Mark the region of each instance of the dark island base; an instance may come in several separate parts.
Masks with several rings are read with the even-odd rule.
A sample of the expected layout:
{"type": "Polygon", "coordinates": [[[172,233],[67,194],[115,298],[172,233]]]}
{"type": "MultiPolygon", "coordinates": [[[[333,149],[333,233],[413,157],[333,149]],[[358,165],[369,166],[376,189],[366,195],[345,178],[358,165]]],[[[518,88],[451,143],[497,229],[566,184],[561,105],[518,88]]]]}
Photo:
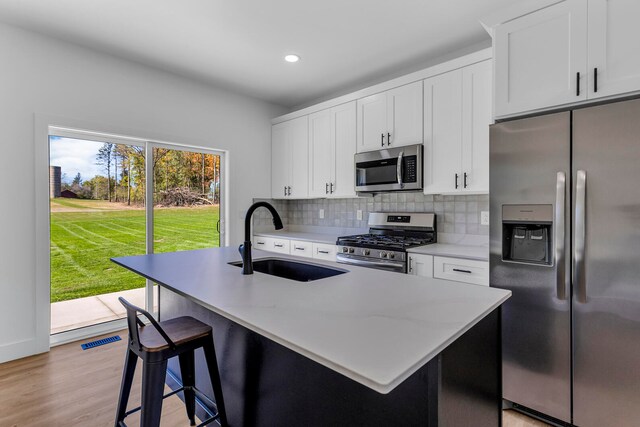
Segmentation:
{"type": "MultiPolygon", "coordinates": [[[[160,319],[189,315],[213,326],[215,343],[229,423],[234,427],[267,426],[423,426],[431,427],[501,426],[501,372],[499,354],[500,308],[494,311],[428,363],[388,394],[381,394],[237,324],[161,286],[160,299],[160,319]]],[[[212,396],[203,356],[198,349],[196,356],[196,383],[207,395],[212,396]]],[[[169,369],[176,378],[181,378],[177,360],[170,362],[169,369]]],[[[385,345],[384,337],[380,337],[380,346],[385,345]]]]}

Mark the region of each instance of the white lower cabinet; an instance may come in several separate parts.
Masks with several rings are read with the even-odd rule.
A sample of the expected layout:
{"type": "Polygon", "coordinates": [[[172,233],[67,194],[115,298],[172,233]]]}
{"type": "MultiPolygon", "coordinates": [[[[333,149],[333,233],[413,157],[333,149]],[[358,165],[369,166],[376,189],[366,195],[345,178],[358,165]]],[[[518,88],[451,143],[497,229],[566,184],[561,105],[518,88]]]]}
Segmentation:
{"type": "Polygon", "coordinates": [[[446,257],[435,256],[433,259],[433,277],[443,279],[473,284],[489,286],[489,263],[485,261],[481,261],[446,257]]]}
{"type": "Polygon", "coordinates": [[[459,258],[435,256],[424,254],[408,253],[408,274],[424,277],[430,277],[454,281],[489,286],[489,263],[485,261],[470,260],[459,258]]]}
{"type": "Polygon", "coordinates": [[[268,237],[258,236],[254,236],[254,241],[253,246],[257,249],[274,252],[286,254],[290,254],[290,239],[285,239],[268,237]]]}
{"type": "Polygon", "coordinates": [[[433,255],[415,254],[408,254],[408,265],[407,270],[408,274],[420,276],[425,277],[433,277],[433,255]]]}
{"type": "Polygon", "coordinates": [[[336,261],[336,257],[337,251],[335,245],[319,243],[312,243],[313,253],[313,258],[325,260],[330,261],[336,261]]]}
{"type": "Polygon", "coordinates": [[[336,261],[336,246],[332,244],[320,243],[308,241],[260,236],[253,237],[253,247],[257,249],[273,252],[330,261],[336,261]]]}
{"type": "Polygon", "coordinates": [[[312,242],[306,241],[290,240],[290,254],[309,258],[313,258],[312,242]]]}

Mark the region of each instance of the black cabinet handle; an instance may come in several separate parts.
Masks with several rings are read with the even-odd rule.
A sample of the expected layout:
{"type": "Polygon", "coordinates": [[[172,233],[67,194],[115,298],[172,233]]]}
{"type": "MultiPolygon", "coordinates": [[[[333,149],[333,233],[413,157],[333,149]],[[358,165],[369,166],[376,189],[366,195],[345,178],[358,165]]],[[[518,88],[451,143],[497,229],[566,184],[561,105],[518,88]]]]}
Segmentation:
{"type": "Polygon", "coordinates": [[[325,254],[329,254],[329,251],[318,250],[319,253],[325,254]]]}
{"type": "Polygon", "coordinates": [[[259,241],[255,243],[258,245],[263,245],[266,243],[262,241],[259,241]]]}
{"type": "Polygon", "coordinates": [[[329,192],[328,188],[329,184],[327,183],[325,183],[325,194],[328,194],[329,192]]]}
{"type": "Polygon", "coordinates": [[[391,135],[389,132],[387,135],[387,145],[390,145],[391,139],[391,135]]]}
{"type": "Polygon", "coordinates": [[[332,183],[330,183],[330,193],[333,194],[334,190],[334,188],[333,190],[334,184],[332,183]]]}
{"type": "Polygon", "coordinates": [[[472,272],[473,271],[467,270],[465,270],[453,268],[453,271],[458,272],[471,274],[472,272]]]}
{"type": "Polygon", "coordinates": [[[458,182],[459,176],[456,172],[455,177],[455,189],[458,189],[459,186],[458,182]]]}
{"type": "Polygon", "coordinates": [[[598,91],[598,67],[594,68],[594,93],[597,93],[598,91]]]}
{"type": "Polygon", "coordinates": [[[381,146],[384,147],[384,135],[382,132],[381,137],[381,146]]]}
{"type": "Polygon", "coordinates": [[[288,187],[284,186],[284,196],[287,196],[287,188],[288,187]]]}
{"type": "Polygon", "coordinates": [[[295,250],[299,250],[303,251],[306,249],[303,247],[294,247],[295,250]]]}
{"type": "Polygon", "coordinates": [[[580,72],[577,72],[576,75],[576,84],[577,82],[576,89],[576,96],[580,96],[580,72]]]}
{"type": "Polygon", "coordinates": [[[463,181],[464,188],[467,188],[467,176],[468,176],[466,172],[462,175],[464,176],[463,181]]]}
{"type": "Polygon", "coordinates": [[[285,245],[282,244],[274,244],[275,247],[281,248],[285,245]]]}

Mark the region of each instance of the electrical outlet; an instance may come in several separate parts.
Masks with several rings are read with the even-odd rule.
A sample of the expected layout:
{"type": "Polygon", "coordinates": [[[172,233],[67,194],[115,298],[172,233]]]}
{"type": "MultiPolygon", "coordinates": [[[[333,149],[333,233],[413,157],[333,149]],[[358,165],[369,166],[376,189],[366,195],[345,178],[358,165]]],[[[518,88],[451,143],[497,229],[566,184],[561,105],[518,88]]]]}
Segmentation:
{"type": "Polygon", "coordinates": [[[363,218],[363,214],[362,210],[357,210],[356,215],[357,220],[362,220],[363,218]]]}
{"type": "Polygon", "coordinates": [[[480,221],[481,225],[489,225],[489,211],[481,211],[480,221]]]}
{"type": "Polygon", "coordinates": [[[324,209],[319,209],[319,217],[320,219],[324,219],[325,215],[325,213],[324,209]]]}

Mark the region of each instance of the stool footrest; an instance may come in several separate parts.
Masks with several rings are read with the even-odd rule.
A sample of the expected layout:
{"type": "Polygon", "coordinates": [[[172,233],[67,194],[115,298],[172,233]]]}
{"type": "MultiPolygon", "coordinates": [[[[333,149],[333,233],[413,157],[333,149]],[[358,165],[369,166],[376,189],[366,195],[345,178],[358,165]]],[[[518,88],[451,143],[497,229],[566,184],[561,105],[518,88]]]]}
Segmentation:
{"type": "MultiPolygon", "coordinates": [[[[196,387],[187,387],[183,386],[179,388],[168,393],[163,396],[163,400],[169,397],[187,389],[191,389],[195,392],[196,396],[204,400],[209,404],[217,407],[216,403],[212,400],[196,387]]],[[[198,427],[202,427],[207,425],[219,418],[221,416],[217,410],[216,414],[210,414],[208,410],[205,411],[210,415],[210,417],[201,423],[196,426],[198,427]]],[[[125,413],[125,418],[128,416],[141,410],[143,406],[139,406],[130,410],[125,413]]],[[[119,422],[119,427],[127,427],[123,420],[119,422]]]]}

